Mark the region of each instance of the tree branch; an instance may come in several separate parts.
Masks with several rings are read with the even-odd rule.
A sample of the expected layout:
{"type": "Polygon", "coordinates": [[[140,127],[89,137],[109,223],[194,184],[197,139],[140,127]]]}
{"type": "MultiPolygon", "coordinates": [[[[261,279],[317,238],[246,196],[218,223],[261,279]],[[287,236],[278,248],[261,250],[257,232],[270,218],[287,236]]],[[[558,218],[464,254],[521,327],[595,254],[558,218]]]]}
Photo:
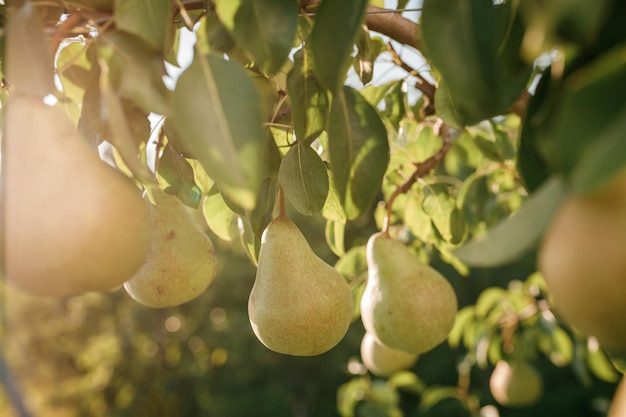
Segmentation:
{"type": "Polygon", "coordinates": [[[394,190],[387,201],[387,211],[382,229],[383,233],[388,233],[388,229],[390,225],[390,221],[392,214],[393,203],[399,195],[408,192],[413,185],[421,178],[427,174],[439,164],[447,153],[451,146],[451,141],[449,127],[441,121],[439,123],[439,129],[442,140],[442,146],[438,152],[422,162],[416,164],[416,169],[408,179],[394,190]]]}

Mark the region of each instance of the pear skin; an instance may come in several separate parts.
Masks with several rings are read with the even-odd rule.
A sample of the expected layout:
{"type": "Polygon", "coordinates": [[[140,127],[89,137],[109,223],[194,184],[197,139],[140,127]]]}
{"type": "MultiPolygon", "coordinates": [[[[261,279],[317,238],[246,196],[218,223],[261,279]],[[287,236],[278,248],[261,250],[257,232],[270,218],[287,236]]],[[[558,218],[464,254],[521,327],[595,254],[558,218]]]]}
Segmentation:
{"type": "Polygon", "coordinates": [[[626,377],[622,377],[621,381],[618,386],[613,396],[609,410],[608,417],[622,417],[626,415],[626,377]]]}
{"type": "Polygon", "coordinates": [[[279,353],[297,356],[312,356],[321,354],[331,349],[339,343],[346,333],[351,321],[353,308],[351,290],[342,275],[315,254],[296,225],[287,216],[279,216],[268,225],[262,236],[256,278],[249,298],[248,309],[251,326],[258,339],[269,349],[279,353]]]}
{"type": "Polygon", "coordinates": [[[3,197],[4,202],[5,254],[4,265],[7,282],[35,296],[71,296],[86,292],[107,290],[119,286],[139,269],[144,261],[149,248],[151,235],[148,209],[139,192],[129,179],[99,159],[98,153],[82,138],[62,111],[44,104],[40,99],[15,93],[9,97],[4,116],[5,124],[2,153],[4,182],[3,197]]]}
{"type": "Polygon", "coordinates": [[[403,244],[380,231],[369,238],[367,246],[368,280],[361,301],[361,317],[366,330],[375,336],[380,343],[394,349],[417,354],[428,351],[444,341],[454,325],[458,305],[454,290],[448,281],[440,273],[424,263],[403,244]]]}
{"type": "Polygon", "coordinates": [[[538,264],[548,286],[555,310],[564,320],[586,335],[595,336],[606,349],[626,354],[626,304],[623,299],[626,292],[626,170],[599,190],[587,195],[571,197],[565,201],[557,213],[545,236],[539,252],[538,264]]]}
{"type": "Polygon", "coordinates": [[[541,398],[543,391],[543,381],[538,371],[528,363],[522,360],[517,359],[509,361],[503,360],[498,361],[490,377],[489,384],[491,392],[495,400],[502,405],[509,407],[524,407],[533,405],[541,398]]]}
{"type": "Polygon", "coordinates": [[[382,344],[370,333],[366,332],[362,339],[360,347],[361,358],[366,368],[375,375],[383,377],[387,376],[397,371],[410,368],[415,364],[418,358],[418,354],[410,353],[390,348],[382,344]]]}
{"type": "Polygon", "coordinates": [[[191,216],[185,206],[178,198],[156,188],[152,193],[156,204],[151,207],[151,218],[153,233],[152,245],[146,261],[139,271],[130,279],[124,283],[124,288],[133,299],[140,303],[153,308],[161,308],[175,306],[188,302],[202,294],[213,281],[217,270],[216,256],[212,242],[191,216]]]}

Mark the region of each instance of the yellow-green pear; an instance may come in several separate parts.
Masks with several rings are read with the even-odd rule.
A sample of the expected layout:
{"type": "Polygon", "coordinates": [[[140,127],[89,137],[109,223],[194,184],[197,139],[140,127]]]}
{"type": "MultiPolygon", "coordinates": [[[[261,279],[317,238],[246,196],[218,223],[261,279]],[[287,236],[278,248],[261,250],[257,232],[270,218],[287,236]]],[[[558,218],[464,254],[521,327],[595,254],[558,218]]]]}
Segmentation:
{"type": "Polygon", "coordinates": [[[572,197],[566,200],[557,213],[545,236],[539,254],[539,268],[546,280],[555,309],[564,320],[585,334],[595,336],[605,348],[618,352],[626,353],[626,304],[624,300],[626,293],[626,170],[599,190],[586,195],[572,197]]]}
{"type": "Polygon", "coordinates": [[[391,348],[411,353],[420,353],[428,351],[444,341],[454,325],[458,306],[455,292],[448,280],[437,271],[420,260],[413,252],[400,242],[391,238],[382,231],[371,236],[367,243],[366,254],[368,269],[368,280],[361,301],[361,318],[366,330],[377,338],[379,342],[391,348]]]}
{"type": "Polygon", "coordinates": [[[541,376],[537,370],[526,361],[518,359],[514,359],[510,361],[502,360],[498,361],[490,377],[489,384],[490,390],[495,400],[503,406],[512,407],[523,407],[533,405],[541,398],[543,391],[543,381],[541,376]]]}
{"type": "Polygon", "coordinates": [[[27,292],[39,296],[69,296],[91,291],[107,290],[120,285],[137,271],[144,261],[150,245],[150,229],[148,208],[142,199],[139,190],[129,179],[99,159],[98,154],[77,131],[61,110],[46,105],[38,98],[14,93],[9,97],[4,116],[5,125],[2,139],[4,226],[4,267],[7,281],[27,292]]]}
{"type": "Polygon", "coordinates": [[[217,269],[216,255],[211,240],[202,230],[191,216],[182,202],[177,197],[155,188],[152,193],[155,204],[151,206],[151,221],[153,232],[152,244],[146,261],[139,271],[130,279],[124,283],[124,288],[133,299],[149,307],[161,308],[179,305],[194,299],[204,292],[214,279],[217,269]]]}
{"type": "Polygon", "coordinates": [[[248,309],[250,323],[255,334],[264,345],[275,352],[298,356],[310,356],[322,354],[337,345],[346,333],[351,321],[353,306],[351,291],[343,276],[314,253],[303,235],[298,228],[288,217],[281,215],[269,223],[262,236],[256,278],[249,298],[248,309]]]}
{"type": "Polygon", "coordinates": [[[397,371],[410,368],[415,364],[418,358],[418,354],[405,352],[388,347],[382,344],[369,332],[365,332],[361,342],[360,348],[361,358],[366,368],[375,375],[382,376],[387,376],[397,371]]]}

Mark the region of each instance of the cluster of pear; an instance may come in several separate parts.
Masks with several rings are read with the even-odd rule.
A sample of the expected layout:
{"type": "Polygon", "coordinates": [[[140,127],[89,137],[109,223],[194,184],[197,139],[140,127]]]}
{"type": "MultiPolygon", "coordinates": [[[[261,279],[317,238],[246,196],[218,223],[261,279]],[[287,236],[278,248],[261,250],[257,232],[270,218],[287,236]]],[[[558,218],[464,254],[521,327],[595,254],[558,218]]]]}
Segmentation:
{"type": "Polygon", "coordinates": [[[93,291],[105,291],[124,285],[135,299],[150,306],[162,307],[180,304],[200,294],[213,279],[216,269],[215,254],[210,240],[193,222],[178,199],[158,190],[153,192],[157,205],[147,203],[136,186],[127,177],[101,160],[97,153],[78,132],[61,110],[47,105],[38,97],[16,91],[8,98],[4,115],[5,125],[2,138],[3,186],[3,273],[9,283],[35,296],[67,297],[93,291]]]}
{"type": "Polygon", "coordinates": [[[626,170],[613,177],[606,185],[591,193],[569,197],[560,208],[545,236],[539,255],[539,268],[545,278],[556,310],[564,320],[585,334],[595,336],[607,350],[623,355],[626,351],[626,282],[626,170]]]}
{"type": "Polygon", "coordinates": [[[361,354],[364,365],[374,374],[384,376],[401,369],[408,368],[414,364],[419,354],[429,351],[446,339],[454,324],[458,307],[456,295],[449,281],[437,271],[423,262],[408,248],[401,242],[390,237],[387,233],[380,232],[371,236],[367,243],[366,254],[368,269],[368,280],[361,301],[361,316],[366,332],[361,344],[361,354]]]}
{"type": "Polygon", "coordinates": [[[508,407],[524,407],[533,405],[540,399],[543,393],[543,380],[539,372],[529,363],[525,360],[518,358],[514,358],[509,360],[501,360],[497,362],[489,380],[489,385],[491,393],[495,400],[502,405],[508,407]]]}

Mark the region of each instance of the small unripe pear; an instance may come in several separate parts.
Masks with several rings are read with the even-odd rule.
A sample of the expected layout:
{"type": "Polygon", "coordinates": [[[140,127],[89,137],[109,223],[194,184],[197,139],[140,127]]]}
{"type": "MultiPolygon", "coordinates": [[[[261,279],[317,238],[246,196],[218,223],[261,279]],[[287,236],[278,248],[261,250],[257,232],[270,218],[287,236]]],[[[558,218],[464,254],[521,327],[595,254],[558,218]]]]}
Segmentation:
{"type": "Polygon", "coordinates": [[[543,381],[541,376],[537,370],[524,360],[513,360],[509,361],[501,360],[497,363],[490,377],[489,384],[490,390],[494,398],[502,405],[509,407],[521,407],[533,405],[539,400],[543,392],[543,381]]]}
{"type": "Polygon", "coordinates": [[[151,220],[153,232],[152,244],[145,263],[133,277],[124,283],[124,287],[130,296],[141,304],[156,308],[161,308],[179,305],[189,301],[201,295],[212,282],[216,274],[217,268],[215,251],[210,239],[197,224],[181,201],[176,197],[155,188],[153,195],[156,204],[151,207],[151,220]]]}
{"type": "Polygon", "coordinates": [[[402,351],[390,348],[382,344],[370,333],[366,332],[362,339],[360,347],[361,358],[366,368],[375,375],[382,376],[387,376],[397,371],[410,368],[415,364],[418,358],[417,354],[402,351]]]}
{"type": "Polygon", "coordinates": [[[563,203],[546,234],[539,255],[539,268],[545,278],[557,312],[567,322],[585,334],[595,336],[605,348],[618,352],[626,353],[626,304],[624,298],[626,291],[626,170],[604,187],[587,195],[571,197],[563,203]]]}
{"type": "Polygon", "coordinates": [[[267,347],[275,352],[298,356],[310,356],[322,354],[336,346],[346,333],[351,321],[353,306],[351,291],[343,276],[314,253],[303,235],[295,224],[283,214],[269,223],[262,236],[256,278],[249,299],[248,310],[251,326],[258,339],[267,347]]]}
{"type": "Polygon", "coordinates": [[[368,280],[361,302],[361,317],[366,330],[377,338],[379,342],[391,348],[417,354],[430,350],[446,339],[454,324],[458,307],[456,295],[450,283],[437,271],[424,263],[403,244],[383,233],[379,232],[371,236],[367,245],[368,280]]]}

